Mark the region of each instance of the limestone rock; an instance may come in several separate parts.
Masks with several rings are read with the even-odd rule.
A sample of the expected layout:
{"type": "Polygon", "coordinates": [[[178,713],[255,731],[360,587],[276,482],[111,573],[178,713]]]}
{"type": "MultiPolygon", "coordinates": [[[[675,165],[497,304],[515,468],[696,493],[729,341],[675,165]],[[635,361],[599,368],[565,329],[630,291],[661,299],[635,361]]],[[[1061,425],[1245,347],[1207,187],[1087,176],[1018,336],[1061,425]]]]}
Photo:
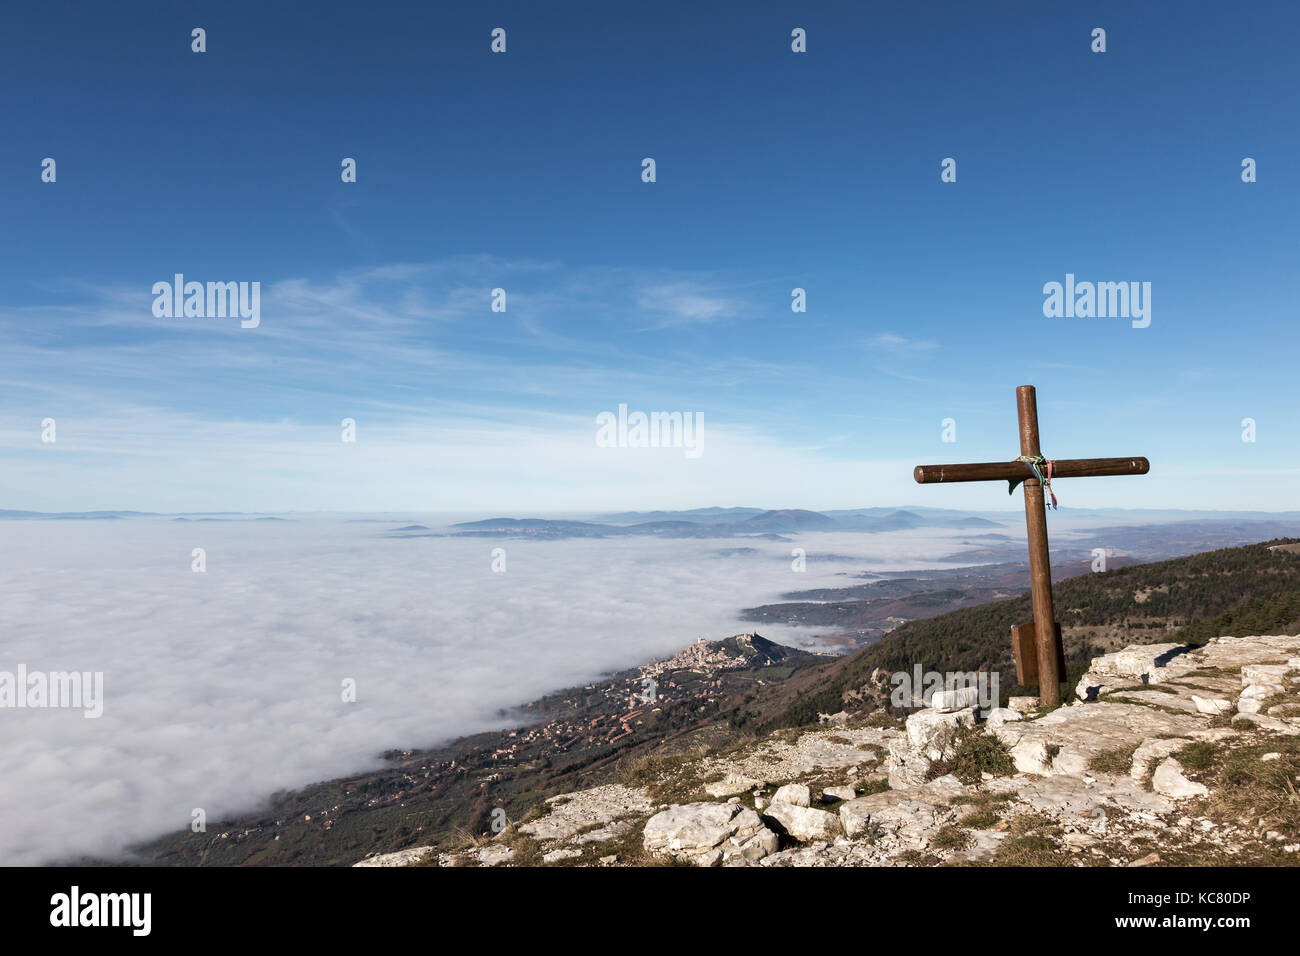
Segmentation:
{"type": "Polygon", "coordinates": [[[1189,731],[1186,736],[1195,740],[1210,742],[1218,742],[1240,736],[1242,732],[1232,728],[1221,727],[1217,728],[1208,728],[1189,731]]]}
{"type": "Polygon", "coordinates": [[[582,855],[582,851],[575,848],[561,847],[543,854],[542,859],[543,863],[552,864],[567,859],[578,857],[582,855]]]}
{"type": "Polygon", "coordinates": [[[907,738],[903,737],[890,742],[889,755],[886,762],[887,777],[890,788],[894,790],[902,790],[920,786],[927,779],[931,761],[926,755],[914,750],[907,738]]]}
{"type": "Polygon", "coordinates": [[[1285,687],[1280,684],[1259,682],[1246,685],[1241,693],[1242,697],[1254,698],[1261,701],[1273,696],[1286,693],[1285,687]]]}
{"type": "Polygon", "coordinates": [[[474,854],[477,858],[480,866],[488,867],[511,861],[514,856],[514,850],[507,846],[501,845],[495,845],[482,848],[474,854]]]}
{"type": "Polygon", "coordinates": [[[1191,649],[1186,645],[1175,643],[1131,645],[1122,650],[1093,659],[1088,672],[1081,678],[1076,688],[1076,695],[1083,700],[1094,700],[1100,695],[1123,685],[1160,683],[1185,672],[1186,668],[1178,664],[1177,659],[1191,649]]]}
{"type": "Polygon", "coordinates": [[[553,797],[546,801],[554,807],[547,816],[518,826],[518,830],[543,842],[569,839],[576,834],[595,825],[604,825],[620,818],[647,812],[652,808],[648,795],[642,790],[615,785],[609,785],[553,797]]]}
{"type": "Polygon", "coordinates": [[[950,774],[939,777],[928,783],[926,789],[939,798],[945,800],[965,795],[967,787],[955,776],[950,774]]]}
{"type": "Polygon", "coordinates": [[[795,839],[804,842],[820,840],[832,840],[841,834],[842,830],[840,816],[824,810],[774,801],[766,810],[766,815],[779,823],[785,832],[795,839]]]}
{"type": "Polygon", "coordinates": [[[1160,858],[1159,854],[1155,852],[1151,852],[1126,864],[1127,867],[1141,867],[1153,865],[1160,862],[1160,858]]]}
{"type": "Polygon", "coordinates": [[[721,860],[721,850],[713,851],[736,831],[736,825],[732,822],[741,809],[737,805],[702,802],[670,807],[652,816],[644,826],[643,848],[650,853],[668,854],[703,865],[717,865],[721,860]]]}
{"type": "Polygon", "coordinates": [[[1022,713],[1009,707],[1007,708],[996,708],[988,712],[986,720],[987,729],[994,730],[1006,723],[1011,722],[1019,721],[1023,719],[1022,713]]]}
{"type": "Polygon", "coordinates": [[[1073,824],[1095,827],[1103,833],[1108,816],[1136,812],[1145,813],[1153,816],[1170,812],[1175,804],[1167,796],[1147,791],[1126,776],[1115,777],[1107,775],[1088,781],[1081,777],[1068,775],[1040,776],[1017,775],[998,778],[988,784],[989,792],[1014,794],[1019,802],[1029,809],[1048,814],[1073,824]]]}
{"type": "Polygon", "coordinates": [[[1143,741],[1134,753],[1130,769],[1130,778],[1139,784],[1144,783],[1151,772],[1151,766],[1158,761],[1170,756],[1190,743],[1190,738],[1174,738],[1170,739],[1148,739],[1143,741]]]}
{"type": "Polygon", "coordinates": [[[807,785],[791,783],[783,786],[776,790],[772,799],[772,808],[781,803],[799,807],[811,807],[811,791],[807,785]]]}
{"type": "Polygon", "coordinates": [[[1242,666],[1241,672],[1242,686],[1247,687],[1258,684],[1282,687],[1289,668],[1284,664],[1247,664],[1242,666]]]}
{"type": "Polygon", "coordinates": [[[1031,774],[1046,775],[1051,774],[1051,759],[1048,753],[1047,745],[1042,739],[1025,738],[1019,740],[1009,748],[1009,753],[1018,772],[1031,774]]]}
{"type": "Polygon", "coordinates": [[[733,849],[724,850],[724,863],[736,857],[752,862],[756,862],[777,851],[779,844],[779,836],[769,829],[763,828],[758,832],[733,849]]]}
{"type": "Polygon", "coordinates": [[[622,835],[632,828],[633,824],[632,820],[623,820],[610,823],[604,826],[578,835],[573,841],[575,845],[582,845],[597,842],[605,842],[622,835]]]}
{"type": "Polygon", "coordinates": [[[779,836],[764,825],[763,821],[754,810],[744,809],[733,819],[734,831],[721,845],[723,864],[737,858],[752,862],[755,862],[776,851],[779,844],[779,836]]]}
{"type": "Polygon", "coordinates": [[[923,791],[890,791],[858,798],[840,806],[840,822],[849,838],[871,837],[898,850],[926,848],[940,828],[955,819],[955,812],[942,797],[931,797],[923,791]]]}
{"type": "Polygon", "coordinates": [[[390,867],[407,866],[418,862],[431,853],[435,852],[436,847],[426,846],[405,849],[385,854],[373,855],[352,865],[356,867],[390,867]]]}
{"type": "Polygon", "coordinates": [[[706,758],[699,766],[700,779],[707,780],[722,774],[736,773],[768,781],[795,780],[813,772],[830,770],[844,772],[880,757],[890,740],[902,736],[902,731],[894,728],[867,727],[859,728],[842,728],[814,730],[800,734],[794,741],[770,738],[739,756],[717,756],[706,758]]]}
{"type": "Polygon", "coordinates": [[[1192,694],[1190,698],[1199,713],[1215,716],[1230,712],[1233,707],[1232,702],[1223,698],[1207,698],[1192,694]]]}
{"type": "Polygon", "coordinates": [[[908,741],[915,752],[922,754],[932,761],[951,757],[959,728],[975,726],[975,708],[968,707],[963,709],[949,712],[930,710],[919,711],[907,717],[906,728],[908,741]]]}
{"type": "Polygon", "coordinates": [[[840,806],[839,811],[842,829],[849,838],[857,838],[869,834],[871,827],[871,821],[874,814],[895,803],[900,799],[898,795],[901,791],[885,791],[885,792],[859,797],[840,806]]]}
{"type": "Polygon", "coordinates": [[[1300,735],[1300,727],[1285,720],[1256,713],[1240,712],[1236,718],[1248,721],[1258,728],[1272,731],[1290,736],[1300,735]]]}
{"type": "Polygon", "coordinates": [[[856,798],[856,792],[852,786],[836,786],[824,788],[822,792],[822,800],[827,803],[836,800],[848,801],[856,798]]]}
{"type": "Polygon", "coordinates": [[[975,686],[969,686],[933,692],[929,702],[929,707],[934,710],[946,713],[962,710],[976,706],[979,700],[979,688],[975,686]]]}
{"type": "Polygon", "coordinates": [[[1008,837],[1007,833],[984,829],[970,831],[971,845],[964,849],[954,853],[951,858],[951,862],[964,862],[979,863],[990,862],[995,858],[1001,842],[1008,837]]]}
{"type": "Polygon", "coordinates": [[[1204,785],[1189,780],[1184,776],[1181,764],[1174,757],[1169,757],[1158,766],[1152,778],[1152,787],[1157,792],[1178,799],[1207,795],[1209,791],[1204,785]]]}
{"type": "Polygon", "coordinates": [[[734,855],[756,860],[776,850],[775,834],[765,828],[757,813],[734,804],[723,804],[703,802],[670,807],[652,816],[645,824],[643,846],[647,852],[670,856],[702,866],[716,866],[734,855]]]}
{"type": "Polygon", "coordinates": [[[721,781],[708,784],[704,787],[705,792],[716,798],[730,797],[765,786],[765,781],[750,777],[743,774],[730,773],[721,781]]]}
{"type": "Polygon", "coordinates": [[[1133,704],[1109,703],[1103,706],[1085,704],[1078,707],[1062,707],[1036,720],[1007,723],[993,732],[1007,747],[1018,770],[1024,773],[1043,774],[1084,774],[1090,759],[1098,753],[1140,744],[1144,739],[1163,735],[1181,736],[1204,725],[1205,718],[1195,714],[1170,713],[1160,709],[1133,704]]]}
{"type": "Polygon", "coordinates": [[[1008,708],[1021,714],[1027,714],[1035,712],[1040,707],[1040,698],[1031,696],[1020,696],[1016,697],[1010,697],[1008,701],[1008,708]]]}

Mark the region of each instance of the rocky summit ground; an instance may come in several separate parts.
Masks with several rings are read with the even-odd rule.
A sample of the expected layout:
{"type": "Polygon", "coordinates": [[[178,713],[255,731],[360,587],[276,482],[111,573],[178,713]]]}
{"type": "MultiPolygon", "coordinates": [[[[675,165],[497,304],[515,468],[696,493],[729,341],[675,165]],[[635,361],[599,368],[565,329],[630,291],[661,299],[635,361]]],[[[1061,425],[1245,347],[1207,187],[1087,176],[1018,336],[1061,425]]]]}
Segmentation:
{"type": "Polygon", "coordinates": [[[1033,698],[1011,698],[1011,706],[981,712],[957,695],[936,695],[931,706],[902,717],[893,713],[841,714],[817,727],[783,731],[717,752],[665,753],[627,768],[622,783],[551,797],[492,837],[472,838],[459,848],[418,847],[365,860],[357,866],[434,865],[562,865],[843,866],[956,865],[1295,865],[1300,862],[1300,636],[1219,637],[1202,646],[1166,644],[1132,646],[1093,660],[1071,704],[1044,713],[1033,698]]]}

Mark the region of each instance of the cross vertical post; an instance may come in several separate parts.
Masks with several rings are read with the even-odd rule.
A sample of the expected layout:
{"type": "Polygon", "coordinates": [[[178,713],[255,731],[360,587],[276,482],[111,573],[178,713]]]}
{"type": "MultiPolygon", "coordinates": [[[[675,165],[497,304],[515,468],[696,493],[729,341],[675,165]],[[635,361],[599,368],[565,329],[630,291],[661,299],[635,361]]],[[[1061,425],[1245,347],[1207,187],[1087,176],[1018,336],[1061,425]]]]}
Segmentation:
{"type": "MultiPolygon", "coordinates": [[[[1058,672],[1057,640],[1052,589],[1044,491],[1037,477],[1024,480],[1024,499],[1039,681],[1040,703],[1045,707],[1056,707],[1060,702],[1059,685],[1063,675],[1058,672]]],[[[1021,456],[1035,458],[1041,456],[1035,386],[1021,386],[1016,389],[1021,456]]]]}
{"type": "Polygon", "coordinates": [[[1041,703],[1050,708],[1060,704],[1060,682],[1064,675],[1063,650],[1055,620],[1046,519],[1045,483],[1061,478],[1148,474],[1150,465],[1145,457],[1047,460],[1041,455],[1035,389],[1032,385],[1017,387],[1017,405],[1021,456],[1016,461],[916,466],[913,475],[919,484],[1005,480],[1010,494],[1023,482],[1033,611],[1034,648],[1028,648],[1029,625],[1012,626],[1018,680],[1038,684],[1041,703]]]}

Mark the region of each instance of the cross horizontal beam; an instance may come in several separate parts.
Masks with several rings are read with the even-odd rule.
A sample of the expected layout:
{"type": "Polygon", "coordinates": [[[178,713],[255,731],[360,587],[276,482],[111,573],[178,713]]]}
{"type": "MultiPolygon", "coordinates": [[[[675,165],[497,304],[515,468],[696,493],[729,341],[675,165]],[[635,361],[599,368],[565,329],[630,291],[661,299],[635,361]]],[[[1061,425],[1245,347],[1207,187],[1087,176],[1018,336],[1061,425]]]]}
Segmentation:
{"type": "MultiPolygon", "coordinates": [[[[914,479],[920,484],[998,480],[1006,480],[1013,483],[1034,478],[1025,461],[1000,462],[915,466],[914,479]]],[[[1052,479],[1061,478],[1148,474],[1150,466],[1148,460],[1142,457],[1053,460],[1052,479]]]]}

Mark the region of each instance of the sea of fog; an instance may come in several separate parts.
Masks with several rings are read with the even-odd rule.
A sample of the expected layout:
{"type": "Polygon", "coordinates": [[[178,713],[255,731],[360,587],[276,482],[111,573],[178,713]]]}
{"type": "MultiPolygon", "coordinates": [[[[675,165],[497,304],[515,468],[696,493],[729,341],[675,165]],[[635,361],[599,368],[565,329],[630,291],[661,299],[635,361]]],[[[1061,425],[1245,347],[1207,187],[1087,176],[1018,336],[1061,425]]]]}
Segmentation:
{"type": "MultiPolygon", "coordinates": [[[[803,534],[792,543],[755,540],[391,538],[384,533],[420,516],[407,515],[389,522],[315,516],[286,522],[227,521],[187,522],[163,518],[6,521],[0,524],[0,671],[103,671],[103,714],[96,720],[69,709],[0,709],[0,865],[43,864],[81,854],[112,855],[143,839],[190,826],[192,810],[202,807],[211,821],[256,807],[274,791],[378,767],[384,749],[424,747],[508,723],[498,711],[676,650],[701,636],[712,641],[754,628],[738,619],[741,608],[774,601],[789,590],[854,584],[859,571],[934,567],[970,533],[934,529],[878,534],[803,534]],[[792,571],[792,545],[807,551],[806,572],[792,571]],[[491,550],[505,548],[506,572],[493,573],[491,550]],[[206,551],[206,573],[192,571],[194,548],[206,551]],[[356,702],[343,702],[344,680],[356,681],[356,702]]],[[[808,631],[764,625],[761,634],[784,643],[816,649],[808,631]]]]}

